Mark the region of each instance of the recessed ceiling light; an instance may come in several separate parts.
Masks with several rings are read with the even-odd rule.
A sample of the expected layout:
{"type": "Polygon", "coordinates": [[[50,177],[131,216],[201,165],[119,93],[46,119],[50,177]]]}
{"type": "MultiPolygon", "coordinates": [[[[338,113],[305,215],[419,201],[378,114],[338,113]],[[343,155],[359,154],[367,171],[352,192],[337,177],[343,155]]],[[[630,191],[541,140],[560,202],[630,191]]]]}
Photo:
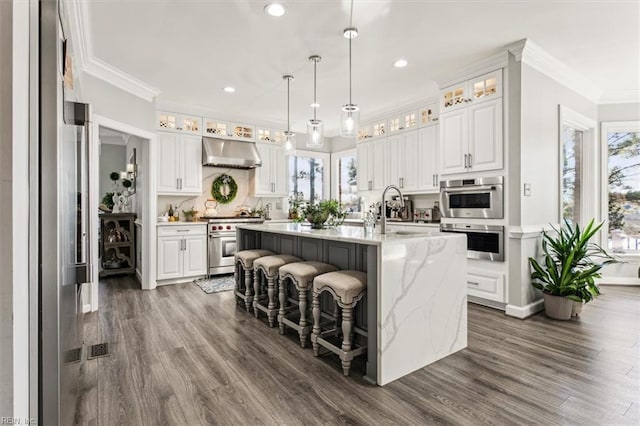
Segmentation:
{"type": "Polygon", "coordinates": [[[264,11],[271,16],[278,17],[284,15],[285,11],[285,9],[283,5],[279,3],[270,3],[265,6],[264,11]]]}
{"type": "Polygon", "coordinates": [[[235,92],[235,88],[234,88],[230,86],[227,86],[223,88],[224,91],[228,93],[233,93],[235,92]]]}
{"type": "Polygon", "coordinates": [[[395,67],[400,68],[406,67],[408,64],[408,62],[404,59],[397,59],[393,64],[395,67]]]}

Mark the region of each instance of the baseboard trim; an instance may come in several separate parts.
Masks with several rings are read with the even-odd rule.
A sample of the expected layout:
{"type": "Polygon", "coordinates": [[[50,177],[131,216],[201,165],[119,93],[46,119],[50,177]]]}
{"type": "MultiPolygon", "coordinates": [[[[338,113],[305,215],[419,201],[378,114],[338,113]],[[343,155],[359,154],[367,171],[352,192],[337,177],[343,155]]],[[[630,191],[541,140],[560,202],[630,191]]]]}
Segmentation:
{"type": "Polygon", "coordinates": [[[604,277],[596,281],[597,285],[611,285],[634,286],[640,286],[640,278],[624,277],[604,277]]]}
{"type": "Polygon", "coordinates": [[[536,301],[521,307],[508,304],[505,311],[506,315],[507,315],[521,319],[524,319],[541,311],[544,309],[544,299],[540,299],[536,301]]]}
{"type": "Polygon", "coordinates": [[[88,313],[92,311],[91,306],[91,304],[83,304],[82,307],[82,313],[88,313]]]}
{"type": "Polygon", "coordinates": [[[500,310],[504,311],[506,306],[505,303],[503,303],[482,298],[470,295],[467,296],[468,302],[500,310]]]}

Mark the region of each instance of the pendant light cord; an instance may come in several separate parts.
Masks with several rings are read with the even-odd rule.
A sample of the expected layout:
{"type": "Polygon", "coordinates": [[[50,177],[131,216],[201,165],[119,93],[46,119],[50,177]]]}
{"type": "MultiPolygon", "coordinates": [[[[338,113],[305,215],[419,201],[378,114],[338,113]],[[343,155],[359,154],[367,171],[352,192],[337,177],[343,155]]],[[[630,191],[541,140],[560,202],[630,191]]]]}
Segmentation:
{"type": "MultiPolygon", "coordinates": [[[[351,51],[352,39],[350,36],[349,41],[349,104],[352,105],[352,55],[351,51]]],[[[352,9],[353,7],[353,1],[352,3],[352,9]]]]}
{"type": "Polygon", "coordinates": [[[314,61],[314,121],[316,120],[317,102],[316,90],[317,88],[317,78],[316,73],[317,59],[314,58],[313,63],[314,61]]]}
{"type": "Polygon", "coordinates": [[[290,82],[291,78],[287,78],[287,133],[290,133],[290,82]]]}

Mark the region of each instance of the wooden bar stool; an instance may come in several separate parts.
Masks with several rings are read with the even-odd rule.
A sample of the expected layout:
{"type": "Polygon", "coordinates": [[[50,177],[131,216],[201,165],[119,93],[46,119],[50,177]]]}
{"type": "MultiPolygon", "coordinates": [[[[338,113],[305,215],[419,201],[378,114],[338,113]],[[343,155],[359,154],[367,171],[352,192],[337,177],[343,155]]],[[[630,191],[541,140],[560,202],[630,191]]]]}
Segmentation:
{"type": "Polygon", "coordinates": [[[335,266],[325,263],[310,261],[291,263],[280,267],[279,272],[279,304],[278,319],[280,330],[280,334],[284,334],[285,330],[285,326],[295,329],[299,334],[301,347],[305,348],[311,329],[311,323],[307,319],[308,306],[307,299],[308,290],[312,289],[314,278],[319,275],[338,270],[335,266]],[[299,315],[298,321],[294,321],[294,317],[297,317],[295,306],[287,307],[287,292],[288,288],[286,280],[290,280],[294,285],[298,293],[297,308],[299,315]]]}
{"type": "Polygon", "coordinates": [[[270,255],[258,259],[254,261],[254,292],[253,305],[255,317],[258,319],[259,311],[264,311],[267,315],[270,328],[274,326],[277,311],[276,306],[276,298],[275,296],[279,270],[281,266],[291,263],[303,261],[299,258],[291,255],[270,255]],[[264,287],[263,280],[265,277],[267,281],[267,293],[266,298],[260,289],[264,287]],[[266,305],[260,304],[266,300],[266,305]]]}
{"type": "Polygon", "coordinates": [[[234,292],[237,300],[243,299],[247,312],[249,312],[253,301],[253,263],[258,258],[276,254],[267,250],[242,250],[234,254],[234,269],[235,287],[234,292]]]}
{"type": "Polygon", "coordinates": [[[357,303],[366,293],[366,273],[358,271],[343,270],[323,274],[316,277],[313,282],[313,298],[312,302],[313,320],[313,331],[311,338],[315,357],[319,355],[319,347],[322,346],[339,356],[342,362],[344,376],[348,376],[353,358],[366,352],[367,346],[352,348],[352,342],[354,326],[353,311],[357,303]],[[329,292],[342,310],[342,329],[343,339],[340,348],[323,337],[329,335],[335,335],[337,330],[333,329],[322,331],[321,324],[320,295],[324,291],[329,292]]]}

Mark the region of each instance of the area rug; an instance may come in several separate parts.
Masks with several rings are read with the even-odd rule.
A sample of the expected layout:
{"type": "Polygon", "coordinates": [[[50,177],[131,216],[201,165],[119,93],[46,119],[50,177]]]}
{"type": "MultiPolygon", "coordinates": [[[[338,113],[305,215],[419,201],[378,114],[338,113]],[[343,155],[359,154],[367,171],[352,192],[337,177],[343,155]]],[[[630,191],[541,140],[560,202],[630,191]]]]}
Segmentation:
{"type": "Polygon", "coordinates": [[[200,287],[204,292],[208,294],[226,291],[233,290],[235,286],[234,274],[228,275],[222,275],[209,278],[205,278],[194,280],[194,283],[200,287]]]}

